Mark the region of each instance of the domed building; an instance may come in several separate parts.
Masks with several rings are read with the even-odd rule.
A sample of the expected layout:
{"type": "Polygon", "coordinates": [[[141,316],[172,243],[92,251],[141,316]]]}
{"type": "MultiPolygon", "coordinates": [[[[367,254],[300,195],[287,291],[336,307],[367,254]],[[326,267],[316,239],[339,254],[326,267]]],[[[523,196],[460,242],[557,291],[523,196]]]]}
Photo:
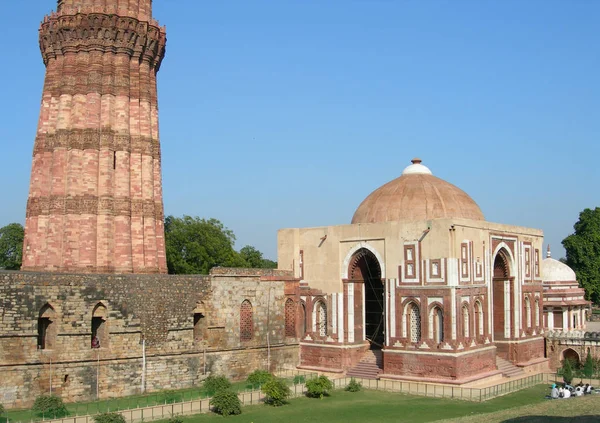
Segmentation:
{"type": "Polygon", "coordinates": [[[349,225],[286,229],[278,232],[278,261],[280,269],[293,270],[300,283],[299,327],[303,337],[300,346],[300,367],[310,369],[367,377],[452,383],[461,384],[484,378],[499,378],[512,366],[527,369],[543,368],[548,363],[544,356],[542,283],[540,255],[543,239],[541,230],[487,222],[477,203],[461,189],[437,177],[418,159],[414,159],[398,178],[373,191],[358,207],[349,225]]]}
{"type": "Polygon", "coordinates": [[[558,331],[581,330],[585,330],[586,316],[586,310],[590,307],[590,302],[584,299],[585,293],[584,289],[579,287],[575,272],[567,265],[557,260],[551,258],[550,246],[548,244],[547,257],[543,260],[542,275],[544,294],[544,312],[545,326],[550,330],[558,331]]]}

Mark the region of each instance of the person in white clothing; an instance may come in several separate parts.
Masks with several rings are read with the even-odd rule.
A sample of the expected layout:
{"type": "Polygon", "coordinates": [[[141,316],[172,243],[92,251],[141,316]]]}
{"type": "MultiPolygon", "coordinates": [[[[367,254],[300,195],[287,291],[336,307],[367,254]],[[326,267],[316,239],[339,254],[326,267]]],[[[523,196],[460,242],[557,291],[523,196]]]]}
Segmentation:
{"type": "Polygon", "coordinates": [[[564,398],[570,398],[571,396],[571,391],[568,389],[564,389],[563,399],[564,398]]]}

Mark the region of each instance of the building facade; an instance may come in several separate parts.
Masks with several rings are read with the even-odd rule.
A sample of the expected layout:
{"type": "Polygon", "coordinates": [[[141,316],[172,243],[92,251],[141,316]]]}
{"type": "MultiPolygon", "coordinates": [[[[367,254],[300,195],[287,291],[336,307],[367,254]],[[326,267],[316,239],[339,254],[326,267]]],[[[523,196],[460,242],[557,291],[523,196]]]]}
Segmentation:
{"type": "Polygon", "coordinates": [[[430,170],[416,158],[400,177],[376,190],[359,206],[350,225],[280,230],[278,240],[278,261],[281,269],[292,269],[303,285],[319,293],[301,296],[307,319],[307,332],[301,343],[301,366],[305,368],[344,372],[353,367],[369,349],[381,350],[382,359],[381,377],[460,383],[498,375],[496,356],[523,367],[536,368],[545,365],[543,329],[543,296],[540,253],[543,237],[540,230],[486,222],[476,203],[462,190],[432,175],[430,170]]]}

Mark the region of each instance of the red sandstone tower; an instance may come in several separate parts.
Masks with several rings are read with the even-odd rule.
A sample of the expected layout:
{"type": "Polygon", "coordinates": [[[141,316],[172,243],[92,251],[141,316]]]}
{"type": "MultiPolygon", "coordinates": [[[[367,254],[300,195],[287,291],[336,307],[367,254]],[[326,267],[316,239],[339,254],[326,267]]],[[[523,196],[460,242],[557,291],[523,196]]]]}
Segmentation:
{"type": "Polygon", "coordinates": [[[35,142],[26,220],[22,270],[39,271],[115,273],[166,273],[156,77],[165,51],[166,33],[152,17],[152,0],[57,0],[57,12],[45,17],[39,31],[40,47],[46,71],[39,122],[35,142]]]}

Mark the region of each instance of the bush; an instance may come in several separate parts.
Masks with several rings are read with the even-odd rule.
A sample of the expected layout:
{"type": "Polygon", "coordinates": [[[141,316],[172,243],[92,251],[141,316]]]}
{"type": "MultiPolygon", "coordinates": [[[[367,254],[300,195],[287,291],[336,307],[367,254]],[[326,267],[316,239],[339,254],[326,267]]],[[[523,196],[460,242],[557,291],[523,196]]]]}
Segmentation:
{"type": "Polygon", "coordinates": [[[262,387],[262,391],[266,396],[265,403],[275,406],[280,406],[285,404],[287,398],[291,395],[291,391],[285,379],[273,377],[265,383],[262,387]]]}
{"type": "Polygon", "coordinates": [[[270,380],[273,379],[273,375],[267,371],[263,370],[256,370],[250,374],[247,379],[247,382],[250,388],[258,388],[270,380]]]}
{"type": "Polygon", "coordinates": [[[588,349],[588,351],[584,365],[583,370],[584,377],[591,378],[594,372],[594,363],[590,352],[588,349]]]}
{"type": "Polygon", "coordinates": [[[48,417],[53,417],[53,418],[66,416],[68,412],[61,398],[53,395],[43,395],[38,397],[37,397],[32,408],[39,416],[48,417]]]}
{"type": "Polygon", "coordinates": [[[333,385],[331,381],[326,376],[322,375],[317,377],[309,379],[306,383],[307,391],[307,396],[315,398],[323,398],[323,396],[327,396],[329,391],[333,389],[333,385]]]}
{"type": "Polygon", "coordinates": [[[231,388],[231,383],[226,377],[222,376],[213,376],[211,375],[206,378],[204,382],[203,389],[210,397],[220,391],[227,390],[231,388]]]}
{"type": "Polygon", "coordinates": [[[4,407],[1,403],[0,405],[0,415],[2,415],[5,411],[4,407]]]}
{"type": "Polygon", "coordinates": [[[182,417],[178,415],[175,415],[171,417],[167,420],[167,423],[183,423],[183,421],[184,421],[182,417]]]}
{"type": "Polygon", "coordinates": [[[360,391],[362,387],[361,383],[357,382],[354,378],[351,378],[351,379],[347,386],[346,385],[345,391],[352,392],[356,392],[360,391]]]}
{"type": "Polygon", "coordinates": [[[217,392],[211,400],[210,404],[213,409],[213,411],[224,416],[241,414],[241,403],[236,393],[230,390],[222,390],[217,392]]]}
{"type": "Polygon", "coordinates": [[[105,413],[101,413],[93,417],[94,421],[97,423],[126,423],[125,419],[122,414],[115,412],[107,412],[105,413]]]}
{"type": "Polygon", "coordinates": [[[573,367],[571,361],[572,360],[566,359],[563,362],[563,366],[562,371],[563,375],[563,379],[566,384],[571,384],[574,375],[573,374],[573,367]]]}
{"type": "Polygon", "coordinates": [[[296,375],[293,380],[293,383],[296,384],[300,384],[305,383],[306,379],[307,378],[303,375],[296,375]]]}

